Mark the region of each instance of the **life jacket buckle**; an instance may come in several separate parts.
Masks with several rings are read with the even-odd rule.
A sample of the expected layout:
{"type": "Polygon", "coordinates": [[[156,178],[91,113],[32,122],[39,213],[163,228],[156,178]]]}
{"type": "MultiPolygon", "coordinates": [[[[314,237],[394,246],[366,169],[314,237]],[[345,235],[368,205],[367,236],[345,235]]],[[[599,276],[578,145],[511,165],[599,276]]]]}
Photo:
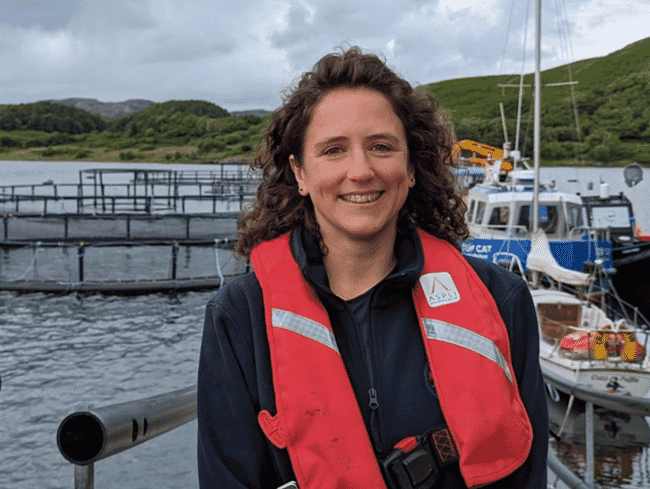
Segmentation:
{"type": "Polygon", "coordinates": [[[381,461],[381,465],[387,485],[389,489],[431,489],[439,478],[441,469],[459,460],[458,453],[446,425],[433,427],[423,435],[407,437],[395,445],[394,449],[386,458],[381,461]]]}

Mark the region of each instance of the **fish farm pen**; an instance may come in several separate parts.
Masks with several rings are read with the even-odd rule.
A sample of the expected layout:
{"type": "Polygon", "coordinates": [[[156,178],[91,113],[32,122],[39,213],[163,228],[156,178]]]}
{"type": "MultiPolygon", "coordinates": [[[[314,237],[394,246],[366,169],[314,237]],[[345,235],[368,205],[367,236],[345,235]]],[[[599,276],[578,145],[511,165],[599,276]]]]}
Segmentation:
{"type": "Polygon", "coordinates": [[[39,184],[0,186],[0,211],[2,218],[0,233],[0,290],[52,292],[82,291],[112,293],[141,293],[170,290],[194,290],[218,287],[225,278],[245,273],[249,265],[234,259],[232,252],[236,239],[236,224],[239,213],[254,197],[260,180],[246,165],[229,162],[213,164],[205,171],[190,171],[99,169],[80,170],[78,183],[58,184],[47,181],[39,184]]]}

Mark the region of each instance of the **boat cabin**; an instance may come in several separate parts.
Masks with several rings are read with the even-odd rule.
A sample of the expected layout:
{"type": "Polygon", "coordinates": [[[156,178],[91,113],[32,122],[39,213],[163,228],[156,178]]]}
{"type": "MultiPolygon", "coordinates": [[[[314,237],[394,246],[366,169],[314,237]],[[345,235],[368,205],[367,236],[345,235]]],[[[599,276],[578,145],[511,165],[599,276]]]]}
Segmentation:
{"type": "MultiPolygon", "coordinates": [[[[504,183],[496,182],[489,185],[478,185],[472,188],[468,196],[467,220],[471,236],[476,237],[529,239],[532,225],[533,191],[533,170],[519,170],[511,172],[504,183]]],[[[552,186],[540,186],[539,194],[539,226],[550,239],[579,239],[584,224],[581,199],[578,195],[556,191],[552,186]]]]}
{"type": "Polygon", "coordinates": [[[622,246],[630,244],[635,241],[635,235],[634,226],[635,222],[632,205],[629,199],[621,192],[618,196],[583,196],[582,198],[587,217],[588,223],[592,228],[599,230],[608,230],[611,239],[619,246],[622,246]]]}

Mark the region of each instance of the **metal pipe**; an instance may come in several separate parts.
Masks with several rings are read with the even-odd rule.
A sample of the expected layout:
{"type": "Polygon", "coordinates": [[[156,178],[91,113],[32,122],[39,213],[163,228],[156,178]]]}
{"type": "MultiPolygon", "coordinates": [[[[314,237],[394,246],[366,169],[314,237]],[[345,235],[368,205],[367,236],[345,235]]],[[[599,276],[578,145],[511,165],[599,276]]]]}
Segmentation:
{"type": "Polygon", "coordinates": [[[186,423],[196,418],[196,385],[167,393],[135,401],[75,412],[67,416],[60,424],[57,433],[57,445],[64,458],[77,465],[88,465],[149,440],[186,423]]]}
{"type": "Polygon", "coordinates": [[[594,481],[594,420],[593,403],[587,401],[585,408],[585,429],[586,437],[585,441],[586,447],[586,458],[585,481],[589,487],[593,487],[594,481]]]}
{"type": "Polygon", "coordinates": [[[572,489],[590,489],[588,485],[578,477],[565,466],[561,462],[556,455],[549,451],[547,457],[547,465],[566,485],[572,489]]]}
{"type": "Polygon", "coordinates": [[[75,465],[74,470],[74,489],[94,489],[94,464],[90,464],[88,465],[75,465]]]}
{"type": "Polygon", "coordinates": [[[540,162],[540,134],[541,112],[541,71],[540,67],[541,47],[541,0],[536,0],[536,59],[534,81],[534,150],[533,154],[534,160],[534,182],[533,205],[533,233],[538,232],[539,220],[539,191],[538,187],[540,172],[539,166],[540,162]]]}

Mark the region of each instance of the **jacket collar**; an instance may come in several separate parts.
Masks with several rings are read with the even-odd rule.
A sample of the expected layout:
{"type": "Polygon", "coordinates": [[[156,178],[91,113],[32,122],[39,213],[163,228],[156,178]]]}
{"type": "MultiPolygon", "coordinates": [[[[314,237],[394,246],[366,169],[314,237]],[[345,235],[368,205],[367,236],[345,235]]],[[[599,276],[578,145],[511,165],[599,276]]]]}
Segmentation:
{"type": "MultiPolygon", "coordinates": [[[[301,223],[292,233],[290,242],[292,253],[298,264],[305,280],[318,291],[330,295],[334,295],[331,291],[323,262],[323,257],[317,240],[301,223]]],[[[424,256],[421,241],[415,229],[409,229],[405,231],[398,231],[396,238],[396,248],[397,266],[382,283],[392,283],[412,288],[422,272],[424,264],[424,256]]]]}

